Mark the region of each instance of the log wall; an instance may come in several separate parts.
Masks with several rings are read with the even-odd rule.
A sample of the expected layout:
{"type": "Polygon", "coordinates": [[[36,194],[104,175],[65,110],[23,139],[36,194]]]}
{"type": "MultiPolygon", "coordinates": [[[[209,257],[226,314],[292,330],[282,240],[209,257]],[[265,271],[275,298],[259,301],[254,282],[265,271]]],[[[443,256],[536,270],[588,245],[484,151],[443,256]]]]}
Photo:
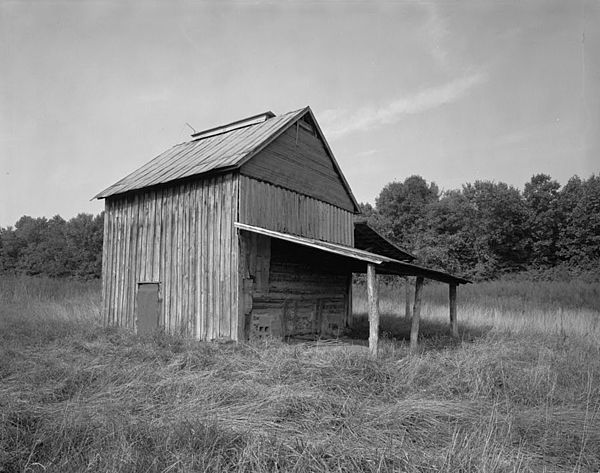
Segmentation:
{"type": "Polygon", "coordinates": [[[241,273],[248,282],[244,284],[246,305],[244,312],[246,333],[249,338],[282,337],[310,335],[332,336],[339,335],[347,324],[347,317],[350,302],[348,289],[351,281],[351,268],[341,265],[339,258],[315,250],[279,240],[246,232],[241,232],[242,247],[244,255],[241,260],[241,273]]]}
{"type": "Polygon", "coordinates": [[[238,339],[238,237],[232,223],[237,220],[239,177],[233,173],[163,188],[108,198],[105,203],[103,266],[103,315],[106,324],[135,328],[137,286],[139,282],[160,282],[160,311],[159,324],[168,331],[207,340],[222,338],[238,339]]]}

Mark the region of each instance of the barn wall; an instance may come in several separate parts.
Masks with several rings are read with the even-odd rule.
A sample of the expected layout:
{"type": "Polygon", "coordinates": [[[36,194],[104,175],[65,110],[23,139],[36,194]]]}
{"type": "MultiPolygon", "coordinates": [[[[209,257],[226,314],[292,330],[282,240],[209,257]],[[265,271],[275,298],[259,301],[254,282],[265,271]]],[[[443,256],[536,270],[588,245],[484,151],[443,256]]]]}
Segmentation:
{"type": "Polygon", "coordinates": [[[245,175],[309,195],[351,212],[355,210],[354,204],[323,143],[317,134],[315,127],[301,120],[300,124],[294,124],[278,137],[263,150],[242,166],[241,173],[245,175]]]}
{"type": "Polygon", "coordinates": [[[103,265],[103,313],[106,324],[134,328],[135,324],[137,282],[160,282],[160,324],[167,330],[202,339],[238,338],[238,237],[232,223],[237,220],[238,178],[233,173],[174,186],[106,199],[103,265]]]}
{"type": "Polygon", "coordinates": [[[244,276],[245,322],[245,332],[249,338],[262,338],[271,336],[277,338],[292,336],[312,335],[331,336],[339,335],[347,324],[350,300],[349,293],[351,278],[351,269],[343,264],[340,259],[319,251],[268,237],[241,231],[242,248],[241,271],[244,276]]]}
{"type": "Polygon", "coordinates": [[[240,203],[239,222],[273,230],[346,245],[354,246],[354,232],[353,213],[335,206],[308,196],[242,175],[240,179],[240,203]]]}

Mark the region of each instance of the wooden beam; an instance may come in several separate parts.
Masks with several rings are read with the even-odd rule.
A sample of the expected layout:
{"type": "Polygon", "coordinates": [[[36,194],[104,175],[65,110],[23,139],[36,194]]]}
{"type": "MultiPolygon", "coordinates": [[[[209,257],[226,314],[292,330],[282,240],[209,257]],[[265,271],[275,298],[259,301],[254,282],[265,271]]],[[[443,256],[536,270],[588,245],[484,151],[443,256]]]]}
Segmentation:
{"type": "Polygon", "coordinates": [[[374,264],[367,264],[367,282],[368,304],[369,326],[369,347],[370,355],[377,358],[378,350],[379,315],[378,302],[378,297],[377,278],[374,264]]]}
{"type": "Polygon", "coordinates": [[[457,284],[449,284],[449,305],[450,325],[451,333],[453,337],[458,337],[457,314],[457,284]]]}
{"type": "Polygon", "coordinates": [[[404,277],[405,295],[405,317],[407,320],[411,318],[411,290],[410,279],[409,275],[404,277]]]}
{"type": "Polygon", "coordinates": [[[415,297],[413,309],[412,321],[410,339],[410,348],[412,352],[416,351],[418,347],[418,338],[420,318],[421,305],[422,293],[424,278],[421,276],[417,276],[415,284],[415,297]]]}

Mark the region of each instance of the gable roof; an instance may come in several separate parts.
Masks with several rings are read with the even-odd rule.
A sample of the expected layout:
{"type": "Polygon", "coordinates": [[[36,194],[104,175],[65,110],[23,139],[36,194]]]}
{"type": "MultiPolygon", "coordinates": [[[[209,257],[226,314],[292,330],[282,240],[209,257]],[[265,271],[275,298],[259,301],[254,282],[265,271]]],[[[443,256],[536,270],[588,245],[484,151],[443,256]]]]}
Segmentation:
{"type": "Polygon", "coordinates": [[[208,136],[203,132],[194,134],[197,138],[174,146],[93,197],[99,199],[144,188],[163,184],[194,176],[215,172],[224,172],[238,168],[248,161],[295,123],[306,115],[310,116],[340,178],[357,211],[359,206],[310,108],[305,108],[277,116],[270,112],[250,118],[265,116],[265,120],[239,128],[230,129],[226,126],[222,127],[223,132],[214,134],[214,129],[209,130],[208,136]]]}

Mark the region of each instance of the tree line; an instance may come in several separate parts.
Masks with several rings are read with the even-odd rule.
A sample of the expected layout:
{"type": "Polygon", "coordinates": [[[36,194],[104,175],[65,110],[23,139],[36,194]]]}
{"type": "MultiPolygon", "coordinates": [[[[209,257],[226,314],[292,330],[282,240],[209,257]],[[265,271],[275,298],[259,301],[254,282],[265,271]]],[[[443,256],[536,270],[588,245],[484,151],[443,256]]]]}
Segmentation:
{"type": "MultiPolygon", "coordinates": [[[[373,206],[367,203],[361,204],[362,211],[370,224],[388,239],[416,255],[420,263],[475,279],[487,279],[525,271],[542,273],[548,277],[583,272],[600,273],[600,175],[592,175],[587,180],[574,176],[563,186],[546,174],[537,174],[525,184],[523,191],[501,182],[477,181],[463,185],[461,189],[441,192],[435,182],[428,182],[420,176],[411,176],[400,182],[391,182],[382,189],[373,206]]],[[[70,277],[87,279],[100,277],[102,264],[103,212],[95,216],[82,213],[67,221],[57,215],[51,219],[22,216],[13,227],[0,228],[0,272],[55,277],[70,277]]]]}
{"type": "Polygon", "coordinates": [[[391,241],[412,252],[425,264],[476,279],[487,279],[524,271],[553,278],[561,274],[600,273],[600,175],[592,175],[587,180],[574,176],[563,186],[546,174],[536,174],[526,183],[522,191],[503,182],[477,181],[463,185],[462,189],[441,192],[434,182],[428,182],[419,176],[410,176],[402,182],[393,182],[386,185],[377,197],[375,205],[360,204],[369,223],[391,241]]]}
{"type": "Polygon", "coordinates": [[[51,218],[23,216],[17,221],[14,227],[0,228],[0,272],[15,274],[55,277],[69,277],[83,279],[92,279],[101,277],[104,212],[95,216],[83,213],[67,221],[57,215],[51,218]]]}

